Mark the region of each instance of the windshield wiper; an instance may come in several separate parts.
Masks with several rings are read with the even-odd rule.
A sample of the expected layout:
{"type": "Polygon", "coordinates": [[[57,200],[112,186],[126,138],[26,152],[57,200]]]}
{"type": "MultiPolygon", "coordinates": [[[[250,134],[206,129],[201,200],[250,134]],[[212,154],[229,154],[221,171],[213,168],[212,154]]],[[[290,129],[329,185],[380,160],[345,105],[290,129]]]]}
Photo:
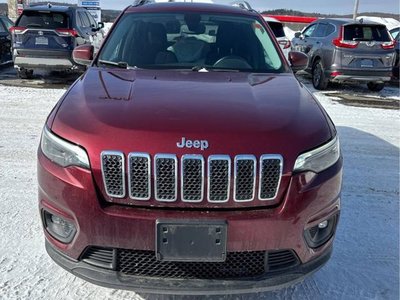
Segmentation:
{"type": "Polygon", "coordinates": [[[208,69],[204,66],[194,66],[190,69],[193,71],[198,72],[208,72],[208,69]]]}
{"type": "Polygon", "coordinates": [[[215,67],[197,66],[193,66],[191,69],[192,71],[197,72],[208,72],[212,71],[219,72],[239,72],[242,70],[235,69],[223,68],[215,67]]]}
{"type": "Polygon", "coordinates": [[[102,60],[97,61],[101,64],[109,66],[112,66],[124,69],[139,69],[136,66],[132,67],[127,64],[129,63],[123,62],[117,62],[102,60]]]}

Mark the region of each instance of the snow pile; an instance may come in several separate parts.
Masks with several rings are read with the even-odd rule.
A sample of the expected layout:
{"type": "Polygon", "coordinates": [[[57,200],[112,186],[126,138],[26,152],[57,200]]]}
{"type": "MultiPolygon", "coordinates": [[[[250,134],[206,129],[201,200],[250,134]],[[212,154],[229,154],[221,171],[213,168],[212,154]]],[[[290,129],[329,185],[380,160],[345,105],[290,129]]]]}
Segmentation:
{"type": "Polygon", "coordinates": [[[110,22],[105,22],[104,24],[103,33],[104,31],[104,36],[108,34],[109,31],[114,23],[110,22]]]}
{"type": "Polygon", "coordinates": [[[286,26],[284,26],[284,28],[285,36],[291,41],[295,36],[295,31],[286,26]]]}

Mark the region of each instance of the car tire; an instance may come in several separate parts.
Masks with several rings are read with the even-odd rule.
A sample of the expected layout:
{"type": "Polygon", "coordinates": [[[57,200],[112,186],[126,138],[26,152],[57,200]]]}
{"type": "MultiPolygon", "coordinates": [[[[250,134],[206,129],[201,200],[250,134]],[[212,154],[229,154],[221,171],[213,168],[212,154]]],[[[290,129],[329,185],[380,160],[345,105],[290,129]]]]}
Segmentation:
{"type": "Polygon", "coordinates": [[[318,89],[319,90],[325,90],[328,86],[329,81],[326,77],[324,71],[324,69],[320,60],[318,60],[314,62],[312,69],[312,81],[314,88],[318,89]]]}
{"type": "Polygon", "coordinates": [[[377,92],[381,91],[384,88],[385,84],[385,83],[369,82],[368,81],[367,86],[370,91],[377,92]]]}
{"type": "Polygon", "coordinates": [[[18,77],[21,79],[32,79],[33,77],[33,70],[22,69],[17,71],[18,77]]]}

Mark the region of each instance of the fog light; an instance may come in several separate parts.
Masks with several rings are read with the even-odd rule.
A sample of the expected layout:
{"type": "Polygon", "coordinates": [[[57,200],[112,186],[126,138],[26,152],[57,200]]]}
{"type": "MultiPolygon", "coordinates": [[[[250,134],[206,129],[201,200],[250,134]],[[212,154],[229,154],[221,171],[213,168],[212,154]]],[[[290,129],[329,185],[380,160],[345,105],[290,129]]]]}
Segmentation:
{"type": "Polygon", "coordinates": [[[319,229],[323,229],[327,227],[328,225],[328,221],[326,220],[318,224],[318,227],[319,229]]]}
{"type": "Polygon", "coordinates": [[[335,232],[338,218],[338,214],[336,214],[328,219],[321,222],[317,225],[310,228],[304,231],[304,236],[307,243],[311,248],[316,248],[321,246],[331,239],[335,232]]]}
{"type": "Polygon", "coordinates": [[[43,211],[43,218],[44,226],[51,236],[60,241],[64,243],[68,243],[71,242],[76,232],[76,228],[73,223],[69,222],[61,217],[50,213],[46,211],[43,211]]]}

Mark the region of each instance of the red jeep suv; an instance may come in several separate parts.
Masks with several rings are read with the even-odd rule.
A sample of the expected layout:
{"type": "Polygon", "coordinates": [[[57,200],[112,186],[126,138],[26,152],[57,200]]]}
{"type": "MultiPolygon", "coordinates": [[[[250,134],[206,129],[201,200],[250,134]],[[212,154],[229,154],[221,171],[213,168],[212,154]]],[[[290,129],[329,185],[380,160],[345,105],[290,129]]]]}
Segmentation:
{"type": "Polygon", "coordinates": [[[90,67],[69,89],[51,112],[44,127],[38,154],[39,205],[45,234],[47,251],[54,261],[75,275],[99,285],[152,293],[187,294],[219,294],[251,292],[274,289],[299,281],[325,264],[331,256],[333,240],[339,217],[342,174],[342,160],[336,129],[325,111],[304,86],[296,80],[292,71],[307,66],[307,58],[303,53],[291,52],[287,63],[271,30],[260,15],[249,8],[197,3],[151,3],[141,1],[125,10],[117,20],[97,55],[93,58],[93,46],[83,45],[74,50],[74,61],[90,67]]]}

